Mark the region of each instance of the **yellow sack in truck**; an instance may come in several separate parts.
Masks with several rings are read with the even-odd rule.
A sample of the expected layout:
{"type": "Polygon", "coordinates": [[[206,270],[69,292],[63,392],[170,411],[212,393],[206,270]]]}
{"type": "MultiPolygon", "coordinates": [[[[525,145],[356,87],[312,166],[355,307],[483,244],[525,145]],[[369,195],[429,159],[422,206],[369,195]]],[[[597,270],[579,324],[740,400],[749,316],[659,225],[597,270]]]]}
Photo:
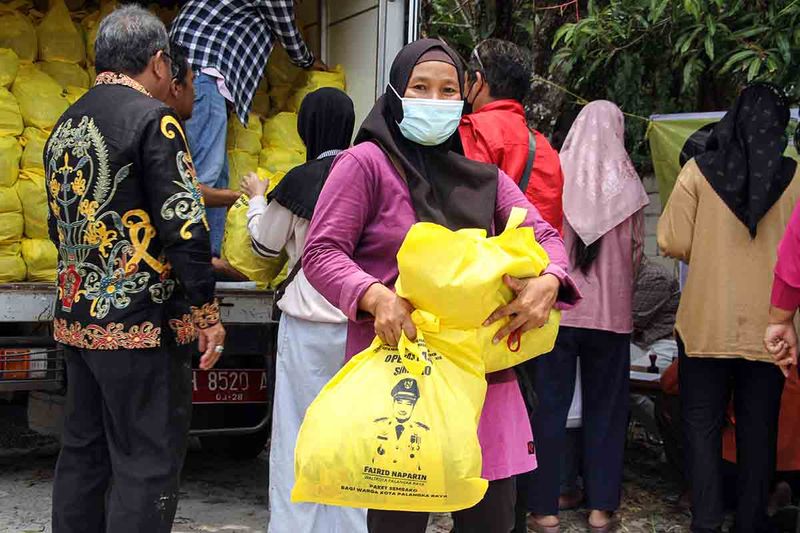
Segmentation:
{"type": "Polygon", "coordinates": [[[85,59],[85,44],[82,34],[72,20],[68,9],[63,0],[50,0],[50,8],[36,29],[38,42],[39,59],[43,61],[60,61],[72,63],[83,63],[85,59]]]}
{"type": "Polygon", "coordinates": [[[43,172],[44,168],[43,156],[44,148],[49,136],[48,132],[35,128],[27,127],[20,138],[20,142],[24,148],[20,164],[20,169],[37,169],[43,172]]]}
{"type": "Polygon", "coordinates": [[[0,283],[12,283],[25,281],[26,276],[26,266],[20,253],[21,247],[19,243],[13,243],[9,244],[0,244],[0,283]]]}
{"type": "Polygon", "coordinates": [[[19,65],[19,60],[15,52],[8,48],[0,48],[0,87],[9,87],[13,82],[16,77],[19,65]]]}
{"type": "Polygon", "coordinates": [[[66,90],[69,86],[87,89],[90,87],[90,81],[89,74],[80,65],[58,61],[50,61],[46,62],[38,62],[37,66],[57,82],[66,90]]]}
{"type": "Polygon", "coordinates": [[[27,169],[21,171],[15,187],[22,205],[24,220],[24,236],[31,239],[49,239],[47,220],[48,213],[47,196],[45,188],[45,178],[43,170],[27,169]]]}
{"type": "Polygon", "coordinates": [[[53,282],[56,278],[56,274],[58,255],[57,250],[53,242],[48,239],[24,239],[22,242],[21,252],[23,260],[27,269],[27,280],[33,282],[53,282]]]}
{"type": "Polygon", "coordinates": [[[24,227],[24,223],[21,203],[15,187],[0,187],[0,245],[11,242],[18,242],[22,238],[24,227]]]}
{"type": "Polygon", "coordinates": [[[238,117],[231,116],[228,122],[227,139],[227,146],[228,150],[238,150],[252,154],[258,154],[262,147],[261,145],[262,127],[260,119],[256,115],[250,114],[247,127],[243,126],[238,117]]]}
{"type": "Polygon", "coordinates": [[[436,512],[449,512],[472,507],[483,498],[489,482],[481,478],[482,457],[477,435],[477,427],[486,392],[483,362],[480,355],[463,349],[457,344],[441,344],[442,350],[434,349],[428,340],[439,330],[438,321],[428,313],[415,311],[411,317],[419,329],[416,343],[403,338],[397,348],[384,345],[377,337],[370,347],[351,359],[322,390],[307,411],[299,433],[295,453],[295,483],[291,501],[386,510],[436,512]]]}
{"type": "Polygon", "coordinates": [[[333,88],[345,91],[346,85],[344,69],[341,65],[338,65],[328,72],[314,71],[308,72],[304,74],[304,81],[302,86],[294,92],[289,102],[289,111],[298,112],[304,98],[309,94],[319,89],[326,87],[333,88]]]}
{"type": "Polygon", "coordinates": [[[503,281],[504,274],[519,278],[538,277],[550,263],[547,253],[536,241],[532,227],[518,227],[525,219],[527,210],[515,208],[511,213],[505,230],[498,236],[487,238],[485,230],[467,229],[454,232],[444,227],[430,223],[416,223],[408,233],[398,253],[399,278],[396,285],[397,294],[409,300],[416,308],[433,314],[440,320],[443,336],[451,330],[472,331],[476,334],[474,348],[483,357],[487,373],[509,368],[539,355],[552,351],[560,322],[560,311],[552,310],[547,324],[541,328],[529,331],[494,345],[491,339],[507,321],[501,321],[489,327],[483,327],[482,323],[499,307],[513,300],[513,294],[503,281]]]}
{"type": "MultiPolygon", "coordinates": [[[[287,260],[286,253],[281,253],[279,257],[272,259],[266,259],[256,255],[252,248],[251,239],[247,227],[247,211],[249,207],[249,202],[246,195],[242,195],[228,211],[226,221],[221,254],[235,269],[257,283],[258,288],[263,289],[267,288],[272,280],[280,273],[287,260]]],[[[259,169],[258,174],[261,179],[270,179],[270,191],[280,180],[281,176],[274,176],[259,169]]]]}
{"type": "Polygon", "coordinates": [[[11,4],[4,4],[0,3],[0,48],[9,48],[13,50],[21,61],[30,63],[36,60],[38,52],[37,34],[32,22],[26,15],[14,10],[11,4]]]}
{"type": "Polygon", "coordinates": [[[305,153],[301,153],[291,150],[272,148],[263,149],[259,155],[259,166],[272,173],[287,173],[292,169],[306,162],[305,153]]]}
{"type": "Polygon", "coordinates": [[[254,95],[252,105],[251,113],[252,113],[262,118],[266,118],[270,113],[272,107],[269,93],[257,91],[254,95]]]}
{"type": "Polygon", "coordinates": [[[240,191],[241,181],[243,177],[252,172],[257,172],[259,165],[259,159],[257,155],[253,155],[249,153],[236,150],[228,151],[229,175],[229,179],[228,188],[235,191],[240,191]]]}
{"type": "Polygon", "coordinates": [[[0,137],[0,187],[9,187],[13,186],[17,179],[19,171],[19,165],[22,152],[22,148],[15,137],[0,137]]]}
{"type": "Polygon", "coordinates": [[[15,136],[21,134],[23,130],[23,121],[19,106],[16,99],[7,89],[0,87],[0,136],[15,136]]]}
{"type": "Polygon", "coordinates": [[[69,103],[71,105],[78,101],[78,100],[89,91],[87,89],[80,87],[71,86],[67,86],[65,92],[65,97],[69,103]]]}
{"type": "Polygon", "coordinates": [[[305,153],[305,146],[297,130],[297,125],[298,117],[296,113],[282,112],[274,116],[265,120],[263,124],[263,132],[261,140],[262,147],[266,148],[270,147],[294,151],[300,153],[305,153]]]}
{"type": "Polygon", "coordinates": [[[270,87],[283,86],[290,86],[294,85],[296,80],[303,70],[292,63],[285,49],[281,46],[275,46],[268,60],[266,71],[268,82],[270,87]]]}
{"type": "Polygon", "coordinates": [[[33,65],[25,65],[20,67],[11,91],[17,100],[25,125],[45,129],[52,128],[69,105],[67,101],[62,95],[63,88],[52,78],[33,65]]]}

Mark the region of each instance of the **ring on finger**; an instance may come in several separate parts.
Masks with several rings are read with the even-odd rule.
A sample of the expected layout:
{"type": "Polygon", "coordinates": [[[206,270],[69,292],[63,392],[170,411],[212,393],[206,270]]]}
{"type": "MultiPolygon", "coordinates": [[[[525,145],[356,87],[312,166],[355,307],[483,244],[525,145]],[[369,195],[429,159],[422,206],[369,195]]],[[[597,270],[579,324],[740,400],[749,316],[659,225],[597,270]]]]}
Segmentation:
{"type": "Polygon", "coordinates": [[[224,346],[222,345],[217,345],[214,350],[216,353],[221,354],[224,352],[224,346]]]}

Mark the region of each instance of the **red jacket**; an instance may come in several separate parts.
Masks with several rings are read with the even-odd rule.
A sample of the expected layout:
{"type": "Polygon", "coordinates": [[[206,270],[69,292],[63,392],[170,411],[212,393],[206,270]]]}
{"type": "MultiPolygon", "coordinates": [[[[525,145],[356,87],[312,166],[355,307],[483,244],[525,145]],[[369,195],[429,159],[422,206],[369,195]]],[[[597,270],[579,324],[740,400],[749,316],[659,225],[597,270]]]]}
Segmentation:
{"type": "MultiPolygon", "coordinates": [[[[498,100],[483,107],[478,111],[463,118],[459,129],[465,154],[468,158],[496,165],[519,184],[525,168],[529,151],[529,136],[524,110],[521,104],[514,100],[498,100]]],[[[536,153],[531,177],[525,194],[547,222],[561,233],[563,221],[562,195],[564,178],[562,172],[558,153],[541,133],[534,131],[536,142],[536,153]]]]}

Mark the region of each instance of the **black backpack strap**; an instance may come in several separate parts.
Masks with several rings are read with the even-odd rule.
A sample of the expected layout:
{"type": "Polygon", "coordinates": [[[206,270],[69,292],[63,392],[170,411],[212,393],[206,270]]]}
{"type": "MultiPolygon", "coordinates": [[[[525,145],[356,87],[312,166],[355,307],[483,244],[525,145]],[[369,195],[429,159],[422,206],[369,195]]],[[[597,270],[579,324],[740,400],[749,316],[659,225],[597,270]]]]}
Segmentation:
{"type": "Polygon", "coordinates": [[[302,268],[302,257],[297,259],[297,261],[287,276],[276,288],[274,295],[273,301],[272,316],[273,320],[278,321],[280,318],[280,310],[277,305],[284,295],[288,286],[294,279],[302,268]]]}
{"type": "Polygon", "coordinates": [[[529,136],[529,148],[528,157],[524,171],[519,184],[519,187],[524,194],[527,190],[532,172],[536,153],[536,143],[535,134],[530,129],[528,130],[529,136]]]}

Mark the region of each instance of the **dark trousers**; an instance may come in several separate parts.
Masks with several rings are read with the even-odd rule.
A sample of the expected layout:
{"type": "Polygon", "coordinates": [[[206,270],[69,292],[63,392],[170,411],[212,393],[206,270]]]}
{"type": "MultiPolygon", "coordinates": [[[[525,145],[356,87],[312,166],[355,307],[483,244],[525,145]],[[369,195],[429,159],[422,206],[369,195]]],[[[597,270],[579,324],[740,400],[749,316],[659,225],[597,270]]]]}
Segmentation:
{"type": "Polygon", "coordinates": [[[692,532],[719,532],[723,521],[724,507],[722,444],[721,438],[726,409],[733,394],[736,423],[737,463],[737,494],[736,531],[754,533],[769,530],[766,511],[775,468],[778,418],[784,379],[779,370],[771,363],[732,359],[687,357],[683,343],[679,340],[679,372],[682,422],[684,434],[687,469],[691,491],[692,517],[692,532]]]}
{"type": "Polygon", "coordinates": [[[533,430],[538,466],[537,470],[517,477],[521,492],[527,493],[527,510],[538,515],[557,515],[560,491],[562,455],[566,447],[566,423],[575,385],[577,358],[581,358],[582,404],[583,422],[582,473],[587,509],[615,511],[620,504],[624,449],[629,407],[630,335],[589,329],[561,327],[554,350],[529,362],[526,369],[532,376],[539,403],[532,417],[533,430]]]}
{"type": "Polygon", "coordinates": [[[185,454],[191,415],[191,362],[192,346],[139,350],[91,351],[65,347],[68,386],[62,446],[55,473],[52,519],[53,533],[166,533],[170,531],[177,505],[179,476],[185,454]]]}
{"type": "MultiPolygon", "coordinates": [[[[488,489],[483,499],[475,506],[469,509],[452,513],[455,533],[510,533],[514,525],[514,505],[516,498],[514,477],[490,482],[488,489]]],[[[429,513],[423,513],[369,510],[367,520],[369,533],[425,533],[428,523],[429,513]]]]}

